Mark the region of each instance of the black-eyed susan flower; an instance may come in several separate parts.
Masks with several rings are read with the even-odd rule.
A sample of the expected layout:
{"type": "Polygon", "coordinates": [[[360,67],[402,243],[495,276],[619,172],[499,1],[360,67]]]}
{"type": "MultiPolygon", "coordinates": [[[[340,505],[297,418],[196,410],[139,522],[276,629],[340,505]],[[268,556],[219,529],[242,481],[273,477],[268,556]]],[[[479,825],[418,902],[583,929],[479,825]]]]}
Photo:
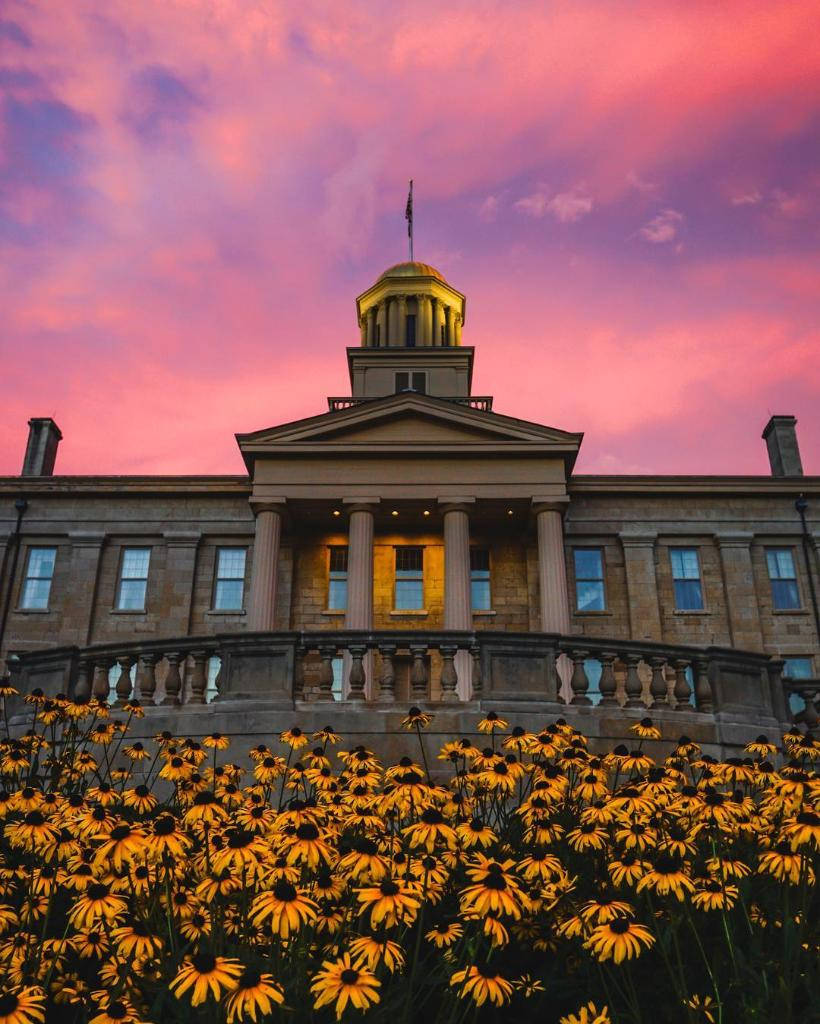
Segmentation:
{"type": "Polygon", "coordinates": [[[326,865],[336,858],[328,842],[328,836],[323,834],[313,822],[305,821],[296,828],[292,836],[288,837],[284,843],[287,862],[291,864],[303,864],[310,870],[314,870],[321,864],[326,865]]]}
{"type": "Polygon", "coordinates": [[[793,852],[805,845],[811,845],[820,852],[820,814],[810,810],[802,810],[793,817],[785,821],[782,828],[782,835],[790,844],[793,852]]]}
{"type": "Polygon", "coordinates": [[[686,894],[694,891],[695,885],[678,858],[665,854],[660,854],[654,860],[651,867],[636,884],[636,891],[641,892],[648,889],[662,896],[669,895],[675,896],[678,901],[683,901],[686,894]]]}
{"type": "Polygon", "coordinates": [[[475,882],[461,891],[461,899],[462,909],[480,914],[505,914],[517,918],[521,917],[522,892],[515,878],[510,872],[514,865],[513,860],[496,861],[477,854],[477,864],[467,869],[467,874],[475,882]]]}
{"type": "Polygon", "coordinates": [[[710,995],[702,996],[698,994],[694,994],[684,1001],[684,1005],[689,1009],[695,1012],[700,1020],[707,1022],[707,1024],[716,1024],[718,1009],[718,1005],[710,995]]]}
{"type": "Polygon", "coordinates": [[[635,734],[641,739],[646,739],[657,740],[661,739],[661,731],[653,722],[650,717],[645,717],[629,727],[629,731],[635,734]]]}
{"type": "Polygon", "coordinates": [[[163,944],[162,939],[155,935],[152,931],[143,921],[135,920],[130,924],[115,928],[111,932],[111,936],[117,948],[119,954],[126,957],[141,957],[150,958],[156,956],[162,948],[163,944]]]}
{"type": "Polygon", "coordinates": [[[559,1024],[612,1024],[607,1005],[602,1006],[599,1011],[595,1003],[591,1001],[576,1011],[568,1014],[560,1018],[559,1024]]]}
{"type": "Polygon", "coordinates": [[[237,987],[232,991],[225,1003],[227,1014],[227,1024],[249,1020],[256,1022],[258,1013],[265,1017],[273,1012],[274,1004],[283,1004],[284,994],[281,986],[277,984],[271,974],[261,972],[257,967],[246,967],[239,979],[237,987]]]}
{"type": "Polygon", "coordinates": [[[117,996],[107,991],[92,992],[92,999],[97,1005],[97,1012],[89,1019],[89,1024],[140,1024],[139,1017],[135,1008],[129,999],[124,995],[117,996]]]}
{"type": "Polygon", "coordinates": [[[456,989],[457,995],[464,999],[470,998],[479,1007],[488,1002],[500,1007],[508,1003],[513,991],[513,985],[499,973],[496,968],[485,963],[481,963],[458,970],[450,977],[450,986],[456,989]]]}
{"type": "Polygon", "coordinates": [[[219,956],[203,951],[185,959],[175,977],[170,983],[169,987],[178,1000],[190,991],[190,1004],[195,1007],[205,1002],[211,994],[215,1000],[220,1000],[224,992],[230,992],[236,989],[243,971],[241,964],[236,959],[219,956]]]}
{"type": "Polygon", "coordinates": [[[402,727],[409,730],[416,728],[426,728],[432,721],[434,716],[423,711],[416,706],[411,706],[407,715],[401,722],[402,727]]]}
{"type": "Polygon", "coordinates": [[[808,883],[813,885],[814,877],[814,872],[804,855],[793,850],[787,841],[780,841],[770,850],[760,854],[758,862],[758,872],[771,875],[781,882],[787,882],[792,885],[798,885],[805,870],[808,883]]]}
{"type": "Polygon", "coordinates": [[[286,940],[291,934],[301,929],[307,922],[315,920],[317,909],[315,901],[311,899],[289,882],[280,879],[270,891],[263,892],[256,896],[251,907],[251,921],[256,925],[268,923],[273,933],[286,940]]]}
{"type": "Polygon", "coordinates": [[[463,925],[456,921],[441,921],[425,934],[425,938],[439,949],[447,949],[460,939],[463,934],[463,925]]]}
{"type": "Polygon", "coordinates": [[[0,993],[0,1024],[41,1024],[45,1019],[45,993],[37,986],[26,986],[15,990],[8,989],[0,993]]]}
{"type": "Polygon", "coordinates": [[[626,917],[617,917],[592,929],[586,945],[598,960],[603,961],[612,959],[617,965],[624,960],[639,956],[643,950],[652,946],[655,940],[648,928],[626,917]]]}
{"type": "Polygon", "coordinates": [[[722,883],[716,879],[708,879],[696,888],[691,897],[691,902],[695,908],[706,911],[731,909],[737,901],[739,894],[738,886],[722,883]]]}
{"type": "Polygon", "coordinates": [[[362,914],[370,912],[370,927],[375,929],[384,922],[385,927],[391,927],[400,921],[410,922],[414,920],[420,906],[419,886],[399,878],[384,878],[377,886],[359,888],[356,892],[362,914]]]}
{"type": "Polygon", "coordinates": [[[75,902],[69,914],[69,919],[73,927],[81,929],[90,927],[101,922],[112,923],[127,910],[126,901],[121,897],[113,893],[110,885],[96,880],[87,886],[75,902]]]}
{"type": "Polygon", "coordinates": [[[485,717],[478,722],[477,727],[480,732],[486,733],[503,732],[508,728],[508,722],[502,718],[494,711],[489,711],[485,717]]]}
{"type": "Polygon", "coordinates": [[[381,964],[391,973],[401,969],[405,962],[405,956],[401,946],[395,941],[388,939],[380,940],[372,936],[362,936],[351,940],[349,950],[356,967],[365,966],[371,971],[375,971],[381,964]]]}
{"type": "Polygon", "coordinates": [[[453,849],[457,843],[457,833],[447,822],[444,816],[437,807],[429,806],[422,811],[417,822],[405,828],[403,833],[408,837],[410,848],[422,846],[429,852],[433,851],[437,842],[441,842],[453,849]]]}
{"type": "Polygon", "coordinates": [[[299,749],[308,744],[308,738],[299,727],[294,726],[280,734],[280,738],[281,742],[286,744],[294,750],[299,749]]]}
{"type": "Polygon", "coordinates": [[[314,1008],[318,1009],[335,1002],[336,1019],[341,1020],[348,1003],[357,1010],[364,1011],[379,1001],[379,992],[380,982],[372,973],[363,968],[354,966],[350,954],[346,952],[336,961],[330,960],[323,961],[321,969],[314,976],[311,982],[311,990],[314,995],[314,1008]]]}

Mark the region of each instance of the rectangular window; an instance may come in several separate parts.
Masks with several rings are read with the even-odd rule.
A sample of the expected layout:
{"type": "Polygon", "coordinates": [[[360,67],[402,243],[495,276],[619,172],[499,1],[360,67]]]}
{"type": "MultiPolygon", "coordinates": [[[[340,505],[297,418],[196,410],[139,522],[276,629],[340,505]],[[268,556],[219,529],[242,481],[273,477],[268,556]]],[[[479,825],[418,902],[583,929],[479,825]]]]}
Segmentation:
{"type": "Polygon", "coordinates": [[[574,561],[576,584],[576,607],[579,612],[605,610],[605,597],[603,559],[602,548],[574,548],[574,561]]]}
{"type": "Polygon", "coordinates": [[[348,546],[335,546],[329,548],[329,584],[327,609],[332,610],[345,610],[347,605],[348,546]]]}
{"type": "Polygon", "coordinates": [[[411,348],[415,347],[416,343],[416,314],[408,314],[406,317],[406,347],[411,348]]]}
{"type": "Polygon", "coordinates": [[[29,547],[25,576],[21,596],[20,607],[24,609],[39,610],[46,610],[48,606],[51,586],[56,558],[56,548],[50,547],[29,547]]]}
{"type": "Polygon", "coordinates": [[[423,590],[423,547],[398,547],[394,550],[396,555],[395,570],[395,610],[422,610],[424,597],[423,590]]]}
{"type": "Polygon", "coordinates": [[[474,611],[491,609],[490,570],[489,550],[471,547],[470,554],[471,604],[474,611]]]}
{"type": "Polygon", "coordinates": [[[395,392],[398,393],[402,391],[410,389],[421,394],[426,394],[426,374],[423,372],[409,372],[404,371],[395,373],[395,392]]]}
{"type": "Polygon", "coordinates": [[[245,569],[246,565],[246,548],[217,548],[216,577],[214,595],[214,610],[241,610],[243,606],[245,569]]]}
{"type": "Polygon", "coordinates": [[[792,550],[788,548],[768,548],[766,554],[768,571],[771,583],[773,608],[779,610],[800,609],[800,602],[792,550]]]}
{"type": "Polygon", "coordinates": [[[412,389],[421,394],[426,394],[426,374],[423,372],[412,372],[412,389]]]}
{"type": "Polygon", "coordinates": [[[398,393],[408,389],[410,385],[410,376],[408,372],[397,372],[395,375],[395,392],[398,393]]]}
{"type": "Polygon", "coordinates": [[[704,606],[698,553],[696,548],[669,548],[674,588],[676,610],[702,610],[704,606]]]}
{"type": "Polygon", "coordinates": [[[151,549],[145,548],[123,547],[119,584],[117,593],[116,608],[120,610],[145,610],[145,605],[148,573],[151,549]]]}

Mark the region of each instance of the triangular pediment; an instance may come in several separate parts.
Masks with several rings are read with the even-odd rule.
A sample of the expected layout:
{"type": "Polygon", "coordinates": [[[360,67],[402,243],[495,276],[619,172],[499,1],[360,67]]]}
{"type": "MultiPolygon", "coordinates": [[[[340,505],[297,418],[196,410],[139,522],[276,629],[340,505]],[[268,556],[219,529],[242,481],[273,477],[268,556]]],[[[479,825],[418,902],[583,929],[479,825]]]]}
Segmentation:
{"type": "Polygon", "coordinates": [[[407,393],[360,403],[349,408],[243,435],[236,435],[242,453],[258,455],[268,451],[317,446],[349,448],[373,447],[398,449],[476,446],[492,446],[555,449],[557,453],[577,452],[582,435],[469,407],[465,404],[414,393],[407,393]]]}

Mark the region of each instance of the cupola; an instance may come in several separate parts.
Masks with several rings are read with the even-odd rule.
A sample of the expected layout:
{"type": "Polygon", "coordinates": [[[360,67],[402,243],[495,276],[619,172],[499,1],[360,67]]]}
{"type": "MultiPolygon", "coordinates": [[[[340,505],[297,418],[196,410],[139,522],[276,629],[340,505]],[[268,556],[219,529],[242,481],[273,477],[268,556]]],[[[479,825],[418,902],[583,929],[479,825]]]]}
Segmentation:
{"type": "Polygon", "coordinates": [[[417,348],[460,346],[466,306],[465,296],[451,286],[437,269],[425,263],[414,261],[396,264],[383,272],[372,286],[356,298],[357,316],[361,334],[361,346],[367,348],[417,348]]]}

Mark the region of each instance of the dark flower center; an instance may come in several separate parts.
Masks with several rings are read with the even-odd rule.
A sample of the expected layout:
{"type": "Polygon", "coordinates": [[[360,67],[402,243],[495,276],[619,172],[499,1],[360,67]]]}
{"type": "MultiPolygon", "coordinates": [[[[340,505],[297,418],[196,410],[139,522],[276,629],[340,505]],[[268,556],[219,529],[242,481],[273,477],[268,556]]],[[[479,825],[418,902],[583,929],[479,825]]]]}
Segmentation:
{"type": "Polygon", "coordinates": [[[796,820],[799,824],[807,825],[815,827],[820,825],[820,816],[814,812],[808,811],[802,811],[797,815],[796,820]]]}
{"type": "Polygon", "coordinates": [[[106,1015],[115,1020],[124,1020],[128,1014],[128,1010],[124,1003],[120,1001],[112,1001],[106,1009],[106,1015]]]}
{"type": "Polygon", "coordinates": [[[6,993],[0,997],[0,1017],[5,1017],[9,1016],[15,1012],[19,1004],[18,997],[12,993],[6,993]]]}
{"type": "Polygon", "coordinates": [[[254,834],[249,831],[241,829],[234,829],[230,835],[227,844],[230,849],[243,849],[249,846],[253,842],[254,834]]]}
{"type": "Polygon", "coordinates": [[[208,974],[214,971],[216,967],[216,959],[211,953],[201,952],[192,956],[191,961],[194,968],[199,974],[208,974]]]}
{"type": "Polygon", "coordinates": [[[298,840],[311,841],[318,839],[320,834],[318,828],[313,823],[306,823],[299,826],[296,831],[296,837],[298,840]]]}
{"type": "Polygon", "coordinates": [[[421,814],[421,821],[428,825],[436,825],[443,824],[445,820],[441,812],[434,808],[428,808],[421,814]]]}
{"type": "Polygon", "coordinates": [[[483,820],[479,818],[473,818],[470,823],[470,827],[471,831],[478,833],[482,833],[485,827],[483,820]]]}
{"type": "Polygon", "coordinates": [[[239,981],[239,989],[249,989],[257,987],[260,984],[262,975],[258,968],[247,967],[239,981]]]}
{"type": "Polygon", "coordinates": [[[87,894],[90,899],[94,901],[101,900],[108,896],[109,891],[108,886],[101,883],[93,883],[87,887],[87,894]]]}
{"type": "Polygon", "coordinates": [[[146,785],[140,783],[135,789],[135,793],[138,797],[143,798],[149,795],[150,791],[146,785]]]}
{"type": "Polygon", "coordinates": [[[25,820],[26,824],[34,827],[38,827],[44,824],[46,819],[42,813],[38,811],[31,811],[26,815],[25,820]]]}
{"type": "Polygon", "coordinates": [[[297,899],[297,892],[294,886],[284,880],[280,880],[274,887],[273,892],[274,897],[281,902],[291,902],[297,899]]]}
{"type": "Polygon", "coordinates": [[[475,965],[478,973],[484,978],[490,980],[498,977],[497,971],[493,969],[486,963],[478,963],[475,965]]]}
{"type": "Polygon", "coordinates": [[[385,879],[380,886],[380,890],[383,896],[395,896],[400,892],[400,888],[392,879],[385,879]]]}
{"type": "Polygon", "coordinates": [[[629,931],[630,924],[626,918],[616,918],[610,922],[610,929],[617,934],[620,935],[624,934],[629,931]]]}
{"type": "Polygon", "coordinates": [[[359,976],[359,972],[352,969],[345,969],[341,972],[340,979],[344,985],[352,986],[357,983],[359,976]]]}
{"type": "Polygon", "coordinates": [[[194,800],[194,805],[203,806],[216,803],[216,799],[214,795],[211,791],[206,790],[197,794],[194,800]]]}
{"type": "Polygon", "coordinates": [[[158,836],[167,836],[172,834],[175,830],[175,821],[170,815],[163,815],[154,821],[154,833],[158,836]]]}
{"type": "Polygon", "coordinates": [[[121,825],[115,827],[110,834],[110,838],[118,842],[130,836],[131,830],[128,825],[121,825]]]}

